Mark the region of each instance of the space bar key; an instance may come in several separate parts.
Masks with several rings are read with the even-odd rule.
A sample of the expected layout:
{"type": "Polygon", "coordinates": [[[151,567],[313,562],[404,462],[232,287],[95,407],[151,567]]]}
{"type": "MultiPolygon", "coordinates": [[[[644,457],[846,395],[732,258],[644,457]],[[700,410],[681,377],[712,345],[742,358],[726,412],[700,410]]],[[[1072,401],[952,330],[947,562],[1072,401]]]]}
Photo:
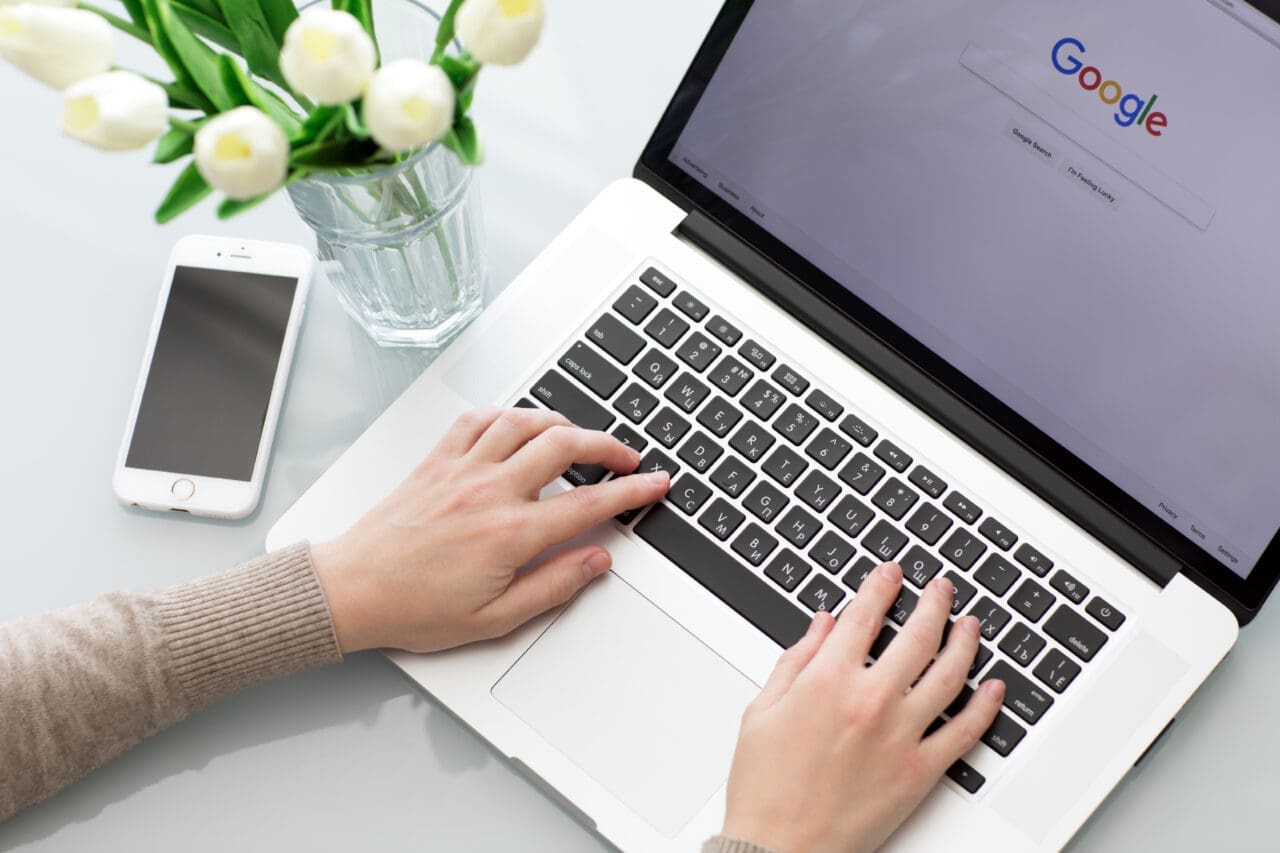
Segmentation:
{"type": "Polygon", "coordinates": [[[635,533],[682,569],[781,646],[790,647],[807,631],[810,620],[800,609],[791,604],[763,580],[684,521],[666,504],[657,504],[636,526],[635,533]]]}

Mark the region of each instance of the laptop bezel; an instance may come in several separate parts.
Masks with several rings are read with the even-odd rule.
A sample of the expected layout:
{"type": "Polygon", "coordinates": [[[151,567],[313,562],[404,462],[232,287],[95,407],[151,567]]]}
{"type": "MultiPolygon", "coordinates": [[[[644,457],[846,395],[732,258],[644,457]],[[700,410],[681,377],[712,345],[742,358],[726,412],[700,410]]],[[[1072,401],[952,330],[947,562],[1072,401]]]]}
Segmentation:
{"type": "MultiPolygon", "coordinates": [[[[835,307],[843,317],[879,340],[901,358],[911,363],[923,381],[938,384],[997,427],[1006,440],[1018,443],[1083,490],[1108,513],[1145,535],[1181,564],[1184,572],[1235,612],[1242,624],[1250,621],[1280,579],[1280,530],[1275,535],[1247,578],[1240,577],[1127,493],[867,304],[670,161],[669,155],[711,78],[755,0],[728,0],[717,16],[636,165],[634,175],[688,211],[696,211],[749,246],[757,255],[786,273],[787,279],[835,307]]],[[[1052,484],[1031,478],[1020,478],[1047,500],[1054,501],[1052,484]]],[[[1251,4],[1272,19],[1280,21],[1280,0],[1251,4]]]]}

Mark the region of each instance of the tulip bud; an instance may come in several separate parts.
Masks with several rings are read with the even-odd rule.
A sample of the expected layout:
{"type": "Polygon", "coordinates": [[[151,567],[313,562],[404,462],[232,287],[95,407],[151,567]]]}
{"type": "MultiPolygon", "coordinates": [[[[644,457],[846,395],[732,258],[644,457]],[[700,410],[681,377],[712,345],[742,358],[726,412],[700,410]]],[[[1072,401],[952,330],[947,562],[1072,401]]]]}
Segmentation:
{"type": "Polygon", "coordinates": [[[142,147],[164,132],[168,123],[168,97],[161,87],[130,71],[112,71],[83,80],[67,88],[63,94],[63,112],[60,122],[63,131],[74,138],[103,150],[128,150],[142,147]]]}
{"type": "Polygon", "coordinates": [[[8,6],[27,5],[34,5],[56,7],[72,7],[76,5],[76,0],[0,0],[0,7],[8,6]]]}
{"type": "Polygon", "coordinates": [[[538,41],[543,23],[543,8],[541,0],[466,0],[456,12],[455,30],[464,47],[481,62],[502,65],[512,65],[522,61],[538,41]]]}
{"type": "Polygon", "coordinates": [[[287,29],[280,57],[280,66],[285,79],[294,90],[317,103],[328,105],[344,104],[359,97],[367,86],[376,66],[376,49],[373,41],[355,17],[347,12],[318,7],[313,7],[298,17],[287,29]]]}
{"type": "Polygon", "coordinates": [[[256,107],[243,106],[215,116],[196,133],[194,141],[194,155],[197,169],[206,182],[234,200],[247,200],[271,191],[280,185],[287,175],[289,151],[288,141],[280,127],[256,107]]]}
{"type": "Polygon", "coordinates": [[[79,81],[107,71],[113,62],[114,48],[110,25],[100,17],[88,11],[27,4],[16,6],[0,6],[0,57],[47,84],[61,90],[79,81]]]}
{"type": "Polygon", "coordinates": [[[438,139],[448,131],[453,124],[456,95],[451,81],[441,68],[417,60],[402,59],[385,65],[374,74],[363,99],[363,117],[372,137],[381,147],[393,151],[408,150],[438,139]]]}

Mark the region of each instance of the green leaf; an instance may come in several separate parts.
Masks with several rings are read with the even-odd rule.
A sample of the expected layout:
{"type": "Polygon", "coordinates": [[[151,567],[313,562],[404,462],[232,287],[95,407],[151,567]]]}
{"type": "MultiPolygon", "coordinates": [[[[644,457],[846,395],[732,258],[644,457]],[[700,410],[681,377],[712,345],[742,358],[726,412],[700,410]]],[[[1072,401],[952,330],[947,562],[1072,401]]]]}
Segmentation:
{"type": "Polygon", "coordinates": [[[455,33],[455,19],[457,11],[462,4],[463,0],[452,0],[442,17],[436,34],[435,47],[432,57],[432,62],[436,62],[444,56],[449,44],[453,40],[455,33]]]}
{"type": "Polygon", "coordinates": [[[172,162],[192,153],[194,142],[194,134],[187,128],[173,127],[159,138],[153,158],[153,163],[164,164],[172,162]]]}
{"type": "Polygon", "coordinates": [[[169,0],[143,0],[158,50],[182,83],[190,83],[205,95],[218,111],[225,111],[240,105],[226,86],[221,73],[216,53],[195,35],[174,11],[169,0]]]}
{"type": "Polygon", "coordinates": [[[145,14],[141,0],[121,0],[131,20],[141,28],[149,31],[145,14]]]}
{"type": "Polygon", "coordinates": [[[276,39],[259,0],[219,0],[223,14],[241,47],[240,54],[246,61],[250,70],[255,74],[283,86],[287,86],[279,68],[280,43],[276,39]]]}
{"type": "Polygon", "coordinates": [[[260,0],[259,4],[269,30],[277,45],[283,45],[285,34],[288,28],[298,16],[298,11],[292,0],[260,0]]]}
{"type": "Polygon", "coordinates": [[[296,133],[289,138],[294,147],[306,145],[331,134],[334,129],[343,123],[344,117],[342,108],[337,106],[320,106],[313,110],[296,133]]]}
{"type": "Polygon", "coordinates": [[[214,18],[201,11],[174,0],[172,3],[174,10],[191,29],[196,34],[233,53],[239,54],[240,50],[239,42],[225,22],[220,17],[214,18]]]}
{"type": "Polygon", "coordinates": [[[359,166],[379,151],[377,143],[367,140],[348,138],[322,140],[294,148],[290,158],[291,167],[306,167],[310,169],[330,169],[348,166],[359,166]]]}
{"type": "Polygon", "coordinates": [[[296,133],[302,125],[301,119],[279,98],[264,88],[250,77],[233,57],[227,54],[219,54],[218,59],[224,83],[227,89],[240,104],[250,104],[258,108],[274,121],[284,132],[287,137],[296,133]]]}
{"type": "Polygon", "coordinates": [[[291,173],[281,187],[264,194],[245,200],[224,199],[217,208],[217,215],[220,220],[229,219],[257,206],[272,196],[279,189],[286,187],[308,176],[309,170],[299,169],[291,173]]]}
{"type": "Polygon", "coordinates": [[[335,10],[348,12],[357,18],[371,38],[375,39],[376,45],[376,35],[374,29],[373,13],[371,0],[332,0],[332,5],[335,10]]]}
{"type": "Polygon", "coordinates": [[[128,21],[95,6],[83,2],[77,4],[78,8],[92,13],[102,18],[113,27],[129,35],[150,45],[152,41],[149,29],[145,26],[145,22],[141,25],[128,21]]]}
{"type": "Polygon", "coordinates": [[[156,223],[165,224],[192,207],[212,192],[212,188],[207,184],[192,162],[184,169],[155,213],[156,223]]]}
{"type": "Polygon", "coordinates": [[[441,144],[453,151],[465,165],[479,165],[483,160],[483,154],[476,129],[470,118],[464,117],[457,121],[452,129],[440,140],[441,144]]]}
{"type": "Polygon", "coordinates": [[[371,136],[368,128],[364,124],[361,117],[360,108],[355,104],[350,103],[343,106],[343,112],[346,129],[355,137],[359,139],[367,139],[371,136]]]}
{"type": "Polygon", "coordinates": [[[204,112],[214,112],[213,106],[203,95],[177,82],[166,82],[142,75],[146,79],[163,88],[168,96],[170,107],[174,109],[183,109],[198,110],[204,112]]]}
{"type": "Polygon", "coordinates": [[[443,56],[434,62],[441,67],[453,84],[455,89],[460,92],[466,90],[472,83],[481,68],[481,64],[468,58],[449,56],[443,56]]]}

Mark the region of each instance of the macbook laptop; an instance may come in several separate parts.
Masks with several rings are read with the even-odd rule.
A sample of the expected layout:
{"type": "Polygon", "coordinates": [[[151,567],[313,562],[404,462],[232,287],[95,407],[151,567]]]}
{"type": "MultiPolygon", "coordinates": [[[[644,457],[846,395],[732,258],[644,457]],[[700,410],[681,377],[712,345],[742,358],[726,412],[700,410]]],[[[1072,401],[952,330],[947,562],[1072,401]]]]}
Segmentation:
{"type": "MultiPolygon", "coordinates": [[[[633,177],[608,186],[272,529],[269,546],[336,535],[401,481],[463,410],[496,403],[553,409],[639,448],[645,468],[672,472],[670,497],[587,534],[614,554],[613,570],[567,606],[498,641],[429,656],[389,653],[397,666],[606,839],[628,851],[692,851],[722,824],[724,787],[741,712],[816,610],[842,611],[873,565],[897,559],[907,578],[872,655],[891,642],[932,576],[952,579],[955,615],[979,616],[983,638],[969,687],[996,676],[1009,685],[1001,717],[888,844],[895,850],[1055,850],[1066,843],[1214,670],[1275,584],[1280,567],[1280,348],[1277,343],[1280,196],[1273,141],[1280,137],[1280,24],[1239,0],[926,1],[922,0],[733,0],[725,5],[640,159],[633,177]]],[[[603,479],[606,471],[581,465],[547,488],[546,495],[603,479]]]]}

